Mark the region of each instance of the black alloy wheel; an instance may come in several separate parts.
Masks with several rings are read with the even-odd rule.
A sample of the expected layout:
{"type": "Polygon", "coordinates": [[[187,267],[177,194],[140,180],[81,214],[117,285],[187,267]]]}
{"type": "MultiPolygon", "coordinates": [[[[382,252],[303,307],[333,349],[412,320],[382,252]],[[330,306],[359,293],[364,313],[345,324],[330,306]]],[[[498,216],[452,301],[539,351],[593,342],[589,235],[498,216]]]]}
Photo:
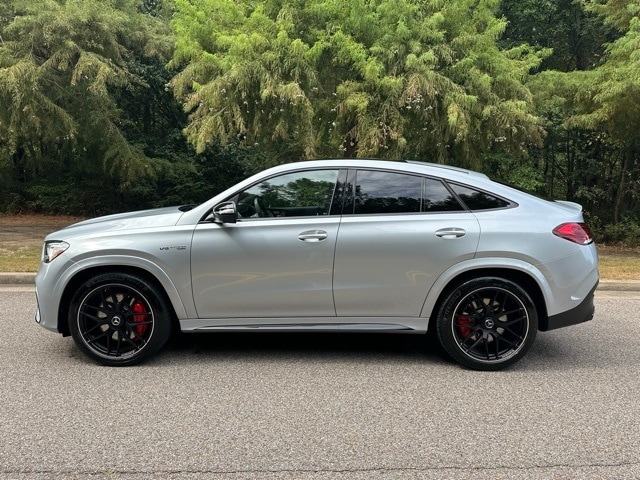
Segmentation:
{"type": "Polygon", "coordinates": [[[533,302],[527,293],[518,285],[506,279],[494,278],[479,278],[462,284],[449,293],[438,313],[437,326],[438,336],[445,351],[460,363],[470,368],[480,370],[497,370],[513,364],[523,357],[534,341],[538,327],[537,311],[533,302]]]}
{"type": "Polygon", "coordinates": [[[158,351],[168,340],[171,328],[170,311],[163,295],[152,285],[140,277],[122,273],[113,273],[96,276],[83,284],[72,300],[68,318],[70,330],[76,344],[86,355],[101,364],[115,366],[133,365],[141,362],[158,351]]]}

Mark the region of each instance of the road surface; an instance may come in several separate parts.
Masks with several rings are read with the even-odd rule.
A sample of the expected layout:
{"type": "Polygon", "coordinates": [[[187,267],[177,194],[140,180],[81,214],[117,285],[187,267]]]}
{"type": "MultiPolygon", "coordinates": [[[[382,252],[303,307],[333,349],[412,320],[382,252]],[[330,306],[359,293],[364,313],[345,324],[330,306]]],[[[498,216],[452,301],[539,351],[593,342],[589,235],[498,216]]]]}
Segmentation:
{"type": "Polygon", "coordinates": [[[640,313],[640,295],[632,292],[603,292],[596,297],[596,318],[589,323],[540,334],[527,357],[507,371],[489,373],[465,370],[434,351],[425,351],[423,336],[365,335],[232,334],[182,335],[151,361],[139,367],[111,368],[93,365],[75,347],[72,340],[46,331],[34,323],[35,300],[32,287],[0,287],[0,322],[4,332],[0,358],[0,479],[377,479],[511,479],[640,478],[640,313]]]}

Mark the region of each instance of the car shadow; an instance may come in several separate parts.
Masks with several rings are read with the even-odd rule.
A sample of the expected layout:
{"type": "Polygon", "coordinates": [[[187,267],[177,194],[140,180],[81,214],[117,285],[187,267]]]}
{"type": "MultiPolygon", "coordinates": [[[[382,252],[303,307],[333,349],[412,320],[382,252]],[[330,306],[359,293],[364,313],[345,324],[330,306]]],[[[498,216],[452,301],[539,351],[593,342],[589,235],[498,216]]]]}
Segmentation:
{"type": "MultiPolygon", "coordinates": [[[[400,364],[428,366],[437,369],[444,366],[474,373],[479,373],[458,364],[446,354],[433,334],[332,333],[248,332],[186,333],[176,332],[160,352],[144,362],[140,367],[170,365],[188,367],[194,363],[243,362],[277,362],[353,364],[361,363],[400,364]]],[[[573,370],[577,368],[593,368],[593,364],[610,365],[620,363],[605,350],[585,347],[585,342],[575,342],[575,337],[564,335],[560,332],[548,332],[538,335],[530,351],[516,364],[501,371],[504,372],[533,372],[573,370]]],[[[69,339],[58,353],[65,357],[91,365],[92,361],[85,357],[69,339]]]]}
{"type": "Polygon", "coordinates": [[[254,359],[258,358],[312,360],[373,360],[388,361],[392,358],[408,361],[443,363],[453,363],[442,350],[438,342],[429,335],[380,334],[372,333],[275,333],[268,332],[244,333],[185,333],[179,332],[173,336],[161,355],[166,360],[176,361],[196,357],[203,359],[254,359]]]}
{"type": "MultiPolygon", "coordinates": [[[[196,360],[204,362],[229,361],[282,361],[338,363],[378,362],[383,363],[393,362],[416,363],[435,366],[446,365],[471,372],[475,371],[458,364],[444,352],[435,334],[333,333],[327,332],[300,333],[286,332],[242,332],[190,333],[176,332],[161,352],[150,359],[150,363],[188,364],[196,360]]],[[[502,372],[543,371],[571,369],[593,362],[585,352],[561,332],[549,332],[539,335],[528,353],[518,362],[502,372]]]]}

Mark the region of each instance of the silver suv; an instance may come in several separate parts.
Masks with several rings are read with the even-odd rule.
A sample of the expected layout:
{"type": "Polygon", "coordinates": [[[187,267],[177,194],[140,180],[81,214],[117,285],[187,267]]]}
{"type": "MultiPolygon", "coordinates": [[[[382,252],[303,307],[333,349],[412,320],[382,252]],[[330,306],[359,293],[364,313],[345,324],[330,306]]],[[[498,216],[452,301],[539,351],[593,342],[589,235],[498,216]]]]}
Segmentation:
{"type": "Polygon", "coordinates": [[[175,326],[186,332],[247,331],[330,331],[416,333],[435,332],[445,351],[461,364],[474,369],[495,370],[513,364],[528,351],[538,332],[583,322],[594,317],[593,294],[598,282],[596,249],[578,204],[542,200],[495,182],[476,172],[428,164],[363,160],[326,160],[286,164],[257,174],[200,205],[112,215],[81,222],[47,236],[36,281],[37,323],[50,330],[73,337],[79,349],[97,362],[114,366],[140,363],[163,347],[175,326]]]}

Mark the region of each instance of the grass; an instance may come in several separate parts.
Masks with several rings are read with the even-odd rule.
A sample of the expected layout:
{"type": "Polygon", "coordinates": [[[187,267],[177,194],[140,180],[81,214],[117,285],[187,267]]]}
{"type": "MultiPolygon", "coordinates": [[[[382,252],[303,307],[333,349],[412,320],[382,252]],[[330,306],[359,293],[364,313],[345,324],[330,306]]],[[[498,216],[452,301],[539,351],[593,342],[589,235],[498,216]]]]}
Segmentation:
{"type": "MultiPolygon", "coordinates": [[[[640,252],[636,249],[625,249],[603,246],[598,248],[600,260],[599,268],[601,279],[606,280],[640,280],[640,252]]],[[[0,272],[36,272],[39,267],[42,245],[25,245],[14,241],[0,242],[0,272]]]]}
{"type": "Polygon", "coordinates": [[[21,245],[14,242],[0,242],[0,272],[36,272],[39,267],[40,259],[42,250],[42,246],[26,245],[21,245]]]}
{"type": "Polygon", "coordinates": [[[604,246],[599,248],[599,268],[601,280],[640,280],[640,252],[636,249],[622,249],[604,246]]]}
{"type": "Polygon", "coordinates": [[[0,214],[0,272],[36,272],[39,267],[42,248],[44,238],[47,234],[79,221],[84,218],[73,216],[51,216],[34,214],[18,215],[0,214]]]}

